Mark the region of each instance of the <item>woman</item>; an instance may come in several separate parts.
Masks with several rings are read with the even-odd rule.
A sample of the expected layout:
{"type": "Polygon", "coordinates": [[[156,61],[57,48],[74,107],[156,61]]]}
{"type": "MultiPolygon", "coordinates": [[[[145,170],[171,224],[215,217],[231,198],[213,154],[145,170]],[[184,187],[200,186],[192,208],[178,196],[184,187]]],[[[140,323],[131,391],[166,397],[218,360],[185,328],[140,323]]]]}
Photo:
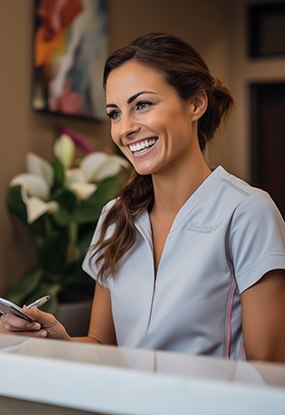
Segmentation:
{"type": "MultiPolygon", "coordinates": [[[[106,62],[104,73],[107,105],[106,110],[111,122],[111,134],[115,143],[133,165],[134,171],[130,181],[116,201],[109,203],[103,211],[83,267],[97,281],[88,336],[81,341],[212,355],[234,359],[256,359],[285,362],[285,227],[280,214],[268,195],[226,172],[221,166],[211,171],[203,157],[203,150],[232,107],[232,99],[227,89],[210,75],[208,67],[196,51],[179,38],[170,35],[150,33],[137,39],[127,46],[113,53],[106,62]]],[[[31,324],[12,316],[2,316],[2,332],[14,332],[39,337],[48,337],[72,340],[59,322],[52,316],[36,309],[24,310],[38,322],[31,324]]]]}

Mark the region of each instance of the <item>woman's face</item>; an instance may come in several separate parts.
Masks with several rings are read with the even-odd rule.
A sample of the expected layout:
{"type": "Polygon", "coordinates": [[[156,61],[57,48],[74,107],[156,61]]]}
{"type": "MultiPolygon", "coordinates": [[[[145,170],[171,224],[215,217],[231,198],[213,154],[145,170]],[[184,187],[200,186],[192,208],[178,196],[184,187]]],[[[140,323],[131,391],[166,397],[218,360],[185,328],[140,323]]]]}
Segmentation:
{"type": "Polygon", "coordinates": [[[193,100],[184,101],[178,95],[175,89],[164,81],[163,74],[148,66],[132,61],[128,61],[111,72],[108,78],[106,86],[106,111],[111,120],[111,134],[113,140],[133,165],[137,172],[141,174],[157,174],[173,168],[184,161],[189,162],[193,144],[198,145],[197,134],[197,116],[193,100]]]}

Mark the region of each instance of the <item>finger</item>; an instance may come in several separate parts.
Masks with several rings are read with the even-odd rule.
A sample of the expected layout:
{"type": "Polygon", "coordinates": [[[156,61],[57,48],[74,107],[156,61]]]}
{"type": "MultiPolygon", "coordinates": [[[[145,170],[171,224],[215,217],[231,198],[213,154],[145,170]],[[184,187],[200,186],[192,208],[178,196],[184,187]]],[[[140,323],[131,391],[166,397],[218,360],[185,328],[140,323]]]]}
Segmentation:
{"type": "MultiPolygon", "coordinates": [[[[44,338],[48,337],[48,334],[46,330],[42,329],[41,330],[35,331],[25,331],[17,330],[19,331],[14,331],[13,334],[16,334],[20,336],[30,337],[37,338],[44,338]]],[[[9,331],[10,333],[11,335],[11,331],[9,331]]],[[[7,334],[9,334],[8,332],[7,334]]]]}
{"type": "Polygon", "coordinates": [[[44,329],[40,329],[42,330],[34,331],[27,331],[19,332],[16,334],[20,333],[18,334],[29,337],[42,338],[46,338],[48,335],[47,331],[44,329]]]}
{"type": "Polygon", "coordinates": [[[36,322],[32,323],[28,322],[25,320],[16,316],[10,314],[6,314],[1,317],[1,322],[3,326],[6,330],[16,331],[35,330],[39,330],[41,327],[40,323],[36,322]]]}
{"type": "Polygon", "coordinates": [[[57,320],[56,319],[52,314],[44,312],[40,310],[36,307],[33,307],[30,309],[26,306],[23,307],[24,312],[28,315],[33,319],[40,323],[43,327],[47,328],[56,324],[57,320]]]}
{"type": "Polygon", "coordinates": [[[36,307],[34,307],[31,309],[26,308],[28,307],[24,307],[24,311],[31,317],[42,325],[42,329],[44,329],[48,332],[47,337],[51,338],[55,338],[65,340],[70,340],[70,337],[63,325],[55,318],[55,316],[49,313],[44,312],[40,310],[36,307]]]}
{"type": "Polygon", "coordinates": [[[47,337],[51,338],[55,338],[65,340],[70,340],[70,337],[63,325],[55,318],[55,316],[49,313],[44,312],[40,310],[36,307],[29,309],[26,307],[24,307],[24,311],[31,317],[42,325],[42,328],[46,330],[48,334],[47,333],[47,337]]]}

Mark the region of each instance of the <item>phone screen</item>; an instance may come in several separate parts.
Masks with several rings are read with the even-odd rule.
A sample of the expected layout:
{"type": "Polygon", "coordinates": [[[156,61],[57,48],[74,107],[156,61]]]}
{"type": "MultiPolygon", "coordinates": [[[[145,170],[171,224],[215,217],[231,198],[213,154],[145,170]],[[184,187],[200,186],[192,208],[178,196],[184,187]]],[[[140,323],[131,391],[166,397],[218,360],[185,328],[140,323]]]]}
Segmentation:
{"type": "Polygon", "coordinates": [[[0,313],[5,314],[12,314],[16,316],[24,319],[30,322],[34,322],[34,320],[25,313],[24,312],[21,308],[12,302],[8,300],[4,299],[0,297],[0,313]]]}

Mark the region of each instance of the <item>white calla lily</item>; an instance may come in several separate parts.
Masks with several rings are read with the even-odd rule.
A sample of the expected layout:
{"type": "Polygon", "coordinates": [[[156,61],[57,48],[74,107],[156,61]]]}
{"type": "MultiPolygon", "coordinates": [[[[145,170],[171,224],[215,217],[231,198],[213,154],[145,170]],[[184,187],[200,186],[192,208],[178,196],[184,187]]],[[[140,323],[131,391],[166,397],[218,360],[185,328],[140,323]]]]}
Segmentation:
{"type": "Polygon", "coordinates": [[[111,160],[109,159],[105,161],[105,162],[101,167],[97,173],[96,178],[96,180],[100,180],[99,181],[104,179],[115,175],[119,173],[122,167],[122,166],[117,163],[115,163],[111,160]]]}
{"type": "Polygon", "coordinates": [[[62,134],[59,139],[55,142],[54,147],[54,153],[57,158],[61,161],[65,168],[70,168],[74,160],[75,152],[75,145],[72,139],[66,134],[62,134]]]}
{"type": "Polygon", "coordinates": [[[17,186],[21,186],[21,193],[22,199],[26,206],[27,214],[27,222],[30,224],[47,212],[54,213],[59,207],[58,203],[54,201],[49,202],[45,202],[48,198],[50,189],[47,182],[40,176],[30,173],[24,173],[14,177],[10,183],[11,187],[17,186]]]}
{"type": "Polygon", "coordinates": [[[44,200],[48,200],[50,189],[47,182],[40,176],[30,173],[24,173],[18,175],[14,177],[10,183],[11,187],[19,185],[22,189],[27,197],[31,196],[35,196],[40,198],[44,200]]]}
{"type": "Polygon", "coordinates": [[[26,207],[27,211],[27,221],[30,225],[32,223],[45,213],[55,213],[59,208],[59,206],[57,202],[53,201],[47,203],[43,201],[43,200],[36,197],[30,197],[25,200],[26,207]]]}
{"type": "Polygon", "coordinates": [[[96,182],[117,174],[123,166],[128,167],[129,165],[127,161],[120,157],[115,155],[109,155],[103,152],[95,152],[86,156],[81,162],[80,166],[85,176],[87,181],[92,181],[96,182]]]}
{"type": "Polygon", "coordinates": [[[130,167],[130,163],[124,158],[115,154],[111,154],[109,157],[111,158],[114,163],[117,163],[123,167],[128,169],[130,167]]]}
{"type": "Polygon", "coordinates": [[[97,175],[101,168],[107,160],[108,156],[106,153],[102,152],[94,152],[89,154],[83,158],[80,164],[80,168],[81,168],[85,177],[87,182],[93,181],[97,181],[97,175]]]}
{"type": "Polygon", "coordinates": [[[65,175],[65,183],[68,188],[71,183],[84,183],[86,182],[86,178],[81,168],[75,168],[73,169],[66,170],[65,175]]]}
{"type": "Polygon", "coordinates": [[[84,200],[88,199],[91,195],[97,188],[97,186],[93,183],[86,183],[72,182],[68,187],[71,191],[75,193],[76,197],[80,200],[84,200]]]}
{"type": "Polygon", "coordinates": [[[50,188],[53,185],[54,179],[54,172],[51,166],[48,162],[37,155],[31,152],[29,152],[26,157],[26,163],[27,171],[32,174],[42,177],[48,184],[50,188]]]}
{"type": "Polygon", "coordinates": [[[101,166],[97,173],[96,178],[97,181],[100,181],[109,177],[117,175],[121,170],[123,166],[124,167],[128,168],[129,166],[128,162],[126,161],[122,158],[118,156],[114,155],[110,155],[106,160],[101,166]]]}

